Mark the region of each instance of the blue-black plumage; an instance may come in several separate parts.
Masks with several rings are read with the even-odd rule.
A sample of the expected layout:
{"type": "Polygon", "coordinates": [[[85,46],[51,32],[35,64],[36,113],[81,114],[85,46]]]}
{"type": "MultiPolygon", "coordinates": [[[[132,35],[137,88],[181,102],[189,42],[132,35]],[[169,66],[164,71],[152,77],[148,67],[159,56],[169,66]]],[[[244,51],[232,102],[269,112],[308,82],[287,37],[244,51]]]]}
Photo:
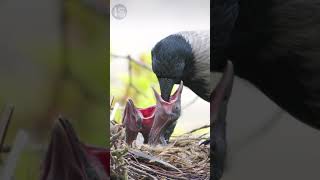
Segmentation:
{"type": "Polygon", "coordinates": [[[167,101],[169,100],[170,94],[174,84],[179,84],[182,80],[185,86],[189,87],[195,93],[206,101],[210,101],[210,95],[213,89],[213,86],[210,80],[210,73],[209,69],[210,65],[210,31],[186,31],[174,34],[167,37],[158,42],[152,50],[152,69],[158,78],[160,86],[162,98],[167,101]]]}

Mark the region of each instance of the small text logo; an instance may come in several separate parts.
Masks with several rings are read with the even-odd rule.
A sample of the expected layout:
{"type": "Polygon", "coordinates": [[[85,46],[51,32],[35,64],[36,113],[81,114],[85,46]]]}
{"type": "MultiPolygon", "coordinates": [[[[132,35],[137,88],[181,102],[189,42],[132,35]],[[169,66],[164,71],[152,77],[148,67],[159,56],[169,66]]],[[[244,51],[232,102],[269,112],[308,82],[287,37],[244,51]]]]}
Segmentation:
{"type": "Polygon", "coordinates": [[[127,13],[127,9],[124,5],[120,4],[115,5],[112,9],[112,16],[115,18],[120,20],[126,17],[127,13]]]}

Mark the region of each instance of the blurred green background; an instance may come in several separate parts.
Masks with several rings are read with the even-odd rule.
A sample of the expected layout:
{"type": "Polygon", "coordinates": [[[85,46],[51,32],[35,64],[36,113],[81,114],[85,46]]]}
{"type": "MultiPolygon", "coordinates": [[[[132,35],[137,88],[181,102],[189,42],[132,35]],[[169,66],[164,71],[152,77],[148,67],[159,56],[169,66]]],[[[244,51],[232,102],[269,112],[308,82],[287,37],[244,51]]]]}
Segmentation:
{"type": "MultiPolygon", "coordinates": [[[[15,168],[15,178],[20,180],[29,179],[38,179],[41,162],[50,136],[51,128],[56,117],[61,114],[69,118],[81,140],[88,144],[105,147],[109,144],[109,125],[108,121],[109,115],[109,96],[109,18],[106,14],[108,1],[88,1],[72,0],[60,1],[46,0],[41,2],[37,1],[21,2],[16,1],[4,2],[0,8],[0,12],[8,18],[0,18],[0,40],[0,109],[7,103],[14,104],[15,109],[5,142],[6,146],[12,144],[19,130],[25,130],[30,138],[26,147],[22,152],[15,168]]],[[[0,165],[2,169],[6,166],[6,159],[9,153],[2,153],[0,165]]]]}
{"type": "MultiPolygon", "coordinates": [[[[114,52],[111,52],[111,65],[115,61],[121,61],[122,65],[126,67],[126,71],[119,72],[119,75],[115,77],[116,81],[111,81],[110,98],[114,98],[113,106],[117,103],[119,103],[120,107],[116,112],[115,121],[121,124],[123,109],[125,104],[130,97],[133,101],[137,107],[146,107],[151,106],[155,104],[155,100],[153,92],[150,86],[154,86],[158,90],[160,89],[156,86],[157,82],[157,79],[154,73],[152,72],[150,64],[151,64],[151,53],[145,52],[147,53],[141,53],[139,59],[133,59],[133,61],[130,61],[130,58],[124,57],[116,57],[112,56],[114,52]],[[138,62],[144,65],[140,65],[134,62],[138,62]],[[148,67],[148,69],[143,67],[143,66],[148,67]]],[[[116,67],[111,66],[112,68],[116,67]]]]}

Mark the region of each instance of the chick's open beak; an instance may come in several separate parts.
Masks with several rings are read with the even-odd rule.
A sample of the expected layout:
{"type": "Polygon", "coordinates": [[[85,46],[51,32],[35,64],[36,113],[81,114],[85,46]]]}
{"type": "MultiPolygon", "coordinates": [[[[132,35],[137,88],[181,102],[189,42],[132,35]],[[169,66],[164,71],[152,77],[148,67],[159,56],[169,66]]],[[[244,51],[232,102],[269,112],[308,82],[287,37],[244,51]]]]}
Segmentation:
{"type": "Polygon", "coordinates": [[[164,139],[164,133],[167,127],[168,127],[173,123],[177,121],[180,116],[181,108],[181,95],[183,87],[183,83],[182,81],[178,88],[176,91],[173,96],[169,97],[169,101],[168,102],[162,99],[162,98],[157,92],[155,89],[153,89],[157,102],[155,115],[154,122],[149,135],[149,144],[154,145],[158,144],[160,141],[162,144],[166,144],[165,140],[164,139]]]}
{"type": "Polygon", "coordinates": [[[108,168],[103,165],[108,165],[109,160],[105,159],[104,162],[100,162],[98,158],[96,158],[94,154],[98,152],[97,154],[104,152],[106,159],[109,152],[105,149],[99,148],[99,153],[96,148],[94,150],[80,142],[76,134],[68,120],[61,118],[59,118],[55,123],[52,131],[50,143],[42,166],[41,175],[41,180],[46,180],[57,179],[64,180],[73,179],[84,180],[93,178],[94,179],[98,179],[105,180],[109,179],[109,175],[107,170],[108,168]]]}

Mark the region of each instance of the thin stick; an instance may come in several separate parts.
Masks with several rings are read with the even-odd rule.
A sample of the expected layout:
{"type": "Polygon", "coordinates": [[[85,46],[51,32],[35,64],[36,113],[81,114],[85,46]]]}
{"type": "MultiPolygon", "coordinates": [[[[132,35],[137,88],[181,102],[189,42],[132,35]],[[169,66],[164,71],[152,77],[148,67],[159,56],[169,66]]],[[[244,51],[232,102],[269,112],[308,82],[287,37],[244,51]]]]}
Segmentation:
{"type": "Polygon", "coordinates": [[[110,116],[110,121],[114,120],[116,112],[120,105],[118,104],[120,103],[115,103],[115,105],[110,116]]]}
{"type": "Polygon", "coordinates": [[[174,166],[164,161],[163,161],[160,159],[153,156],[148,155],[142,152],[133,150],[129,150],[129,152],[135,156],[136,156],[137,159],[148,160],[150,162],[154,162],[159,164],[163,166],[164,167],[175,170],[181,173],[182,173],[182,171],[174,166]]]}
{"type": "Polygon", "coordinates": [[[128,169],[131,169],[140,173],[146,176],[155,180],[157,180],[157,178],[156,177],[151,175],[152,174],[147,173],[144,171],[136,168],[132,166],[128,166],[128,169]]]}
{"type": "MultiPolygon", "coordinates": [[[[151,170],[157,174],[167,177],[171,178],[178,179],[186,180],[188,178],[183,177],[179,177],[176,175],[170,175],[168,171],[166,174],[161,172],[158,170],[151,170]]],[[[182,171],[181,173],[183,173],[182,171]]]]}
{"type": "Polygon", "coordinates": [[[189,132],[188,132],[184,134],[189,134],[197,131],[202,129],[209,128],[210,128],[210,125],[204,125],[200,127],[192,130],[189,132]]]}
{"type": "Polygon", "coordinates": [[[0,150],[2,150],[4,146],[3,147],[4,143],[4,142],[7,132],[10,122],[14,109],[14,106],[12,105],[6,105],[1,115],[0,122],[0,150]]]}
{"type": "Polygon", "coordinates": [[[113,109],[112,106],[114,102],[115,97],[113,96],[112,95],[111,104],[110,102],[110,107],[109,107],[111,111],[113,109]]]}
{"type": "Polygon", "coordinates": [[[14,143],[12,147],[12,150],[6,159],[4,167],[3,166],[1,175],[2,174],[0,179],[3,180],[12,180],[17,164],[17,163],[22,152],[25,148],[28,143],[29,139],[28,135],[25,131],[21,130],[20,130],[16,136],[14,143]]]}
{"type": "Polygon", "coordinates": [[[143,68],[149,71],[152,71],[152,69],[147,65],[141,62],[134,59],[129,55],[130,56],[123,56],[112,54],[111,56],[114,58],[126,59],[143,68]]]}
{"type": "Polygon", "coordinates": [[[182,107],[183,111],[184,110],[196,102],[199,98],[199,96],[197,96],[189,102],[183,106],[182,107]]]}

